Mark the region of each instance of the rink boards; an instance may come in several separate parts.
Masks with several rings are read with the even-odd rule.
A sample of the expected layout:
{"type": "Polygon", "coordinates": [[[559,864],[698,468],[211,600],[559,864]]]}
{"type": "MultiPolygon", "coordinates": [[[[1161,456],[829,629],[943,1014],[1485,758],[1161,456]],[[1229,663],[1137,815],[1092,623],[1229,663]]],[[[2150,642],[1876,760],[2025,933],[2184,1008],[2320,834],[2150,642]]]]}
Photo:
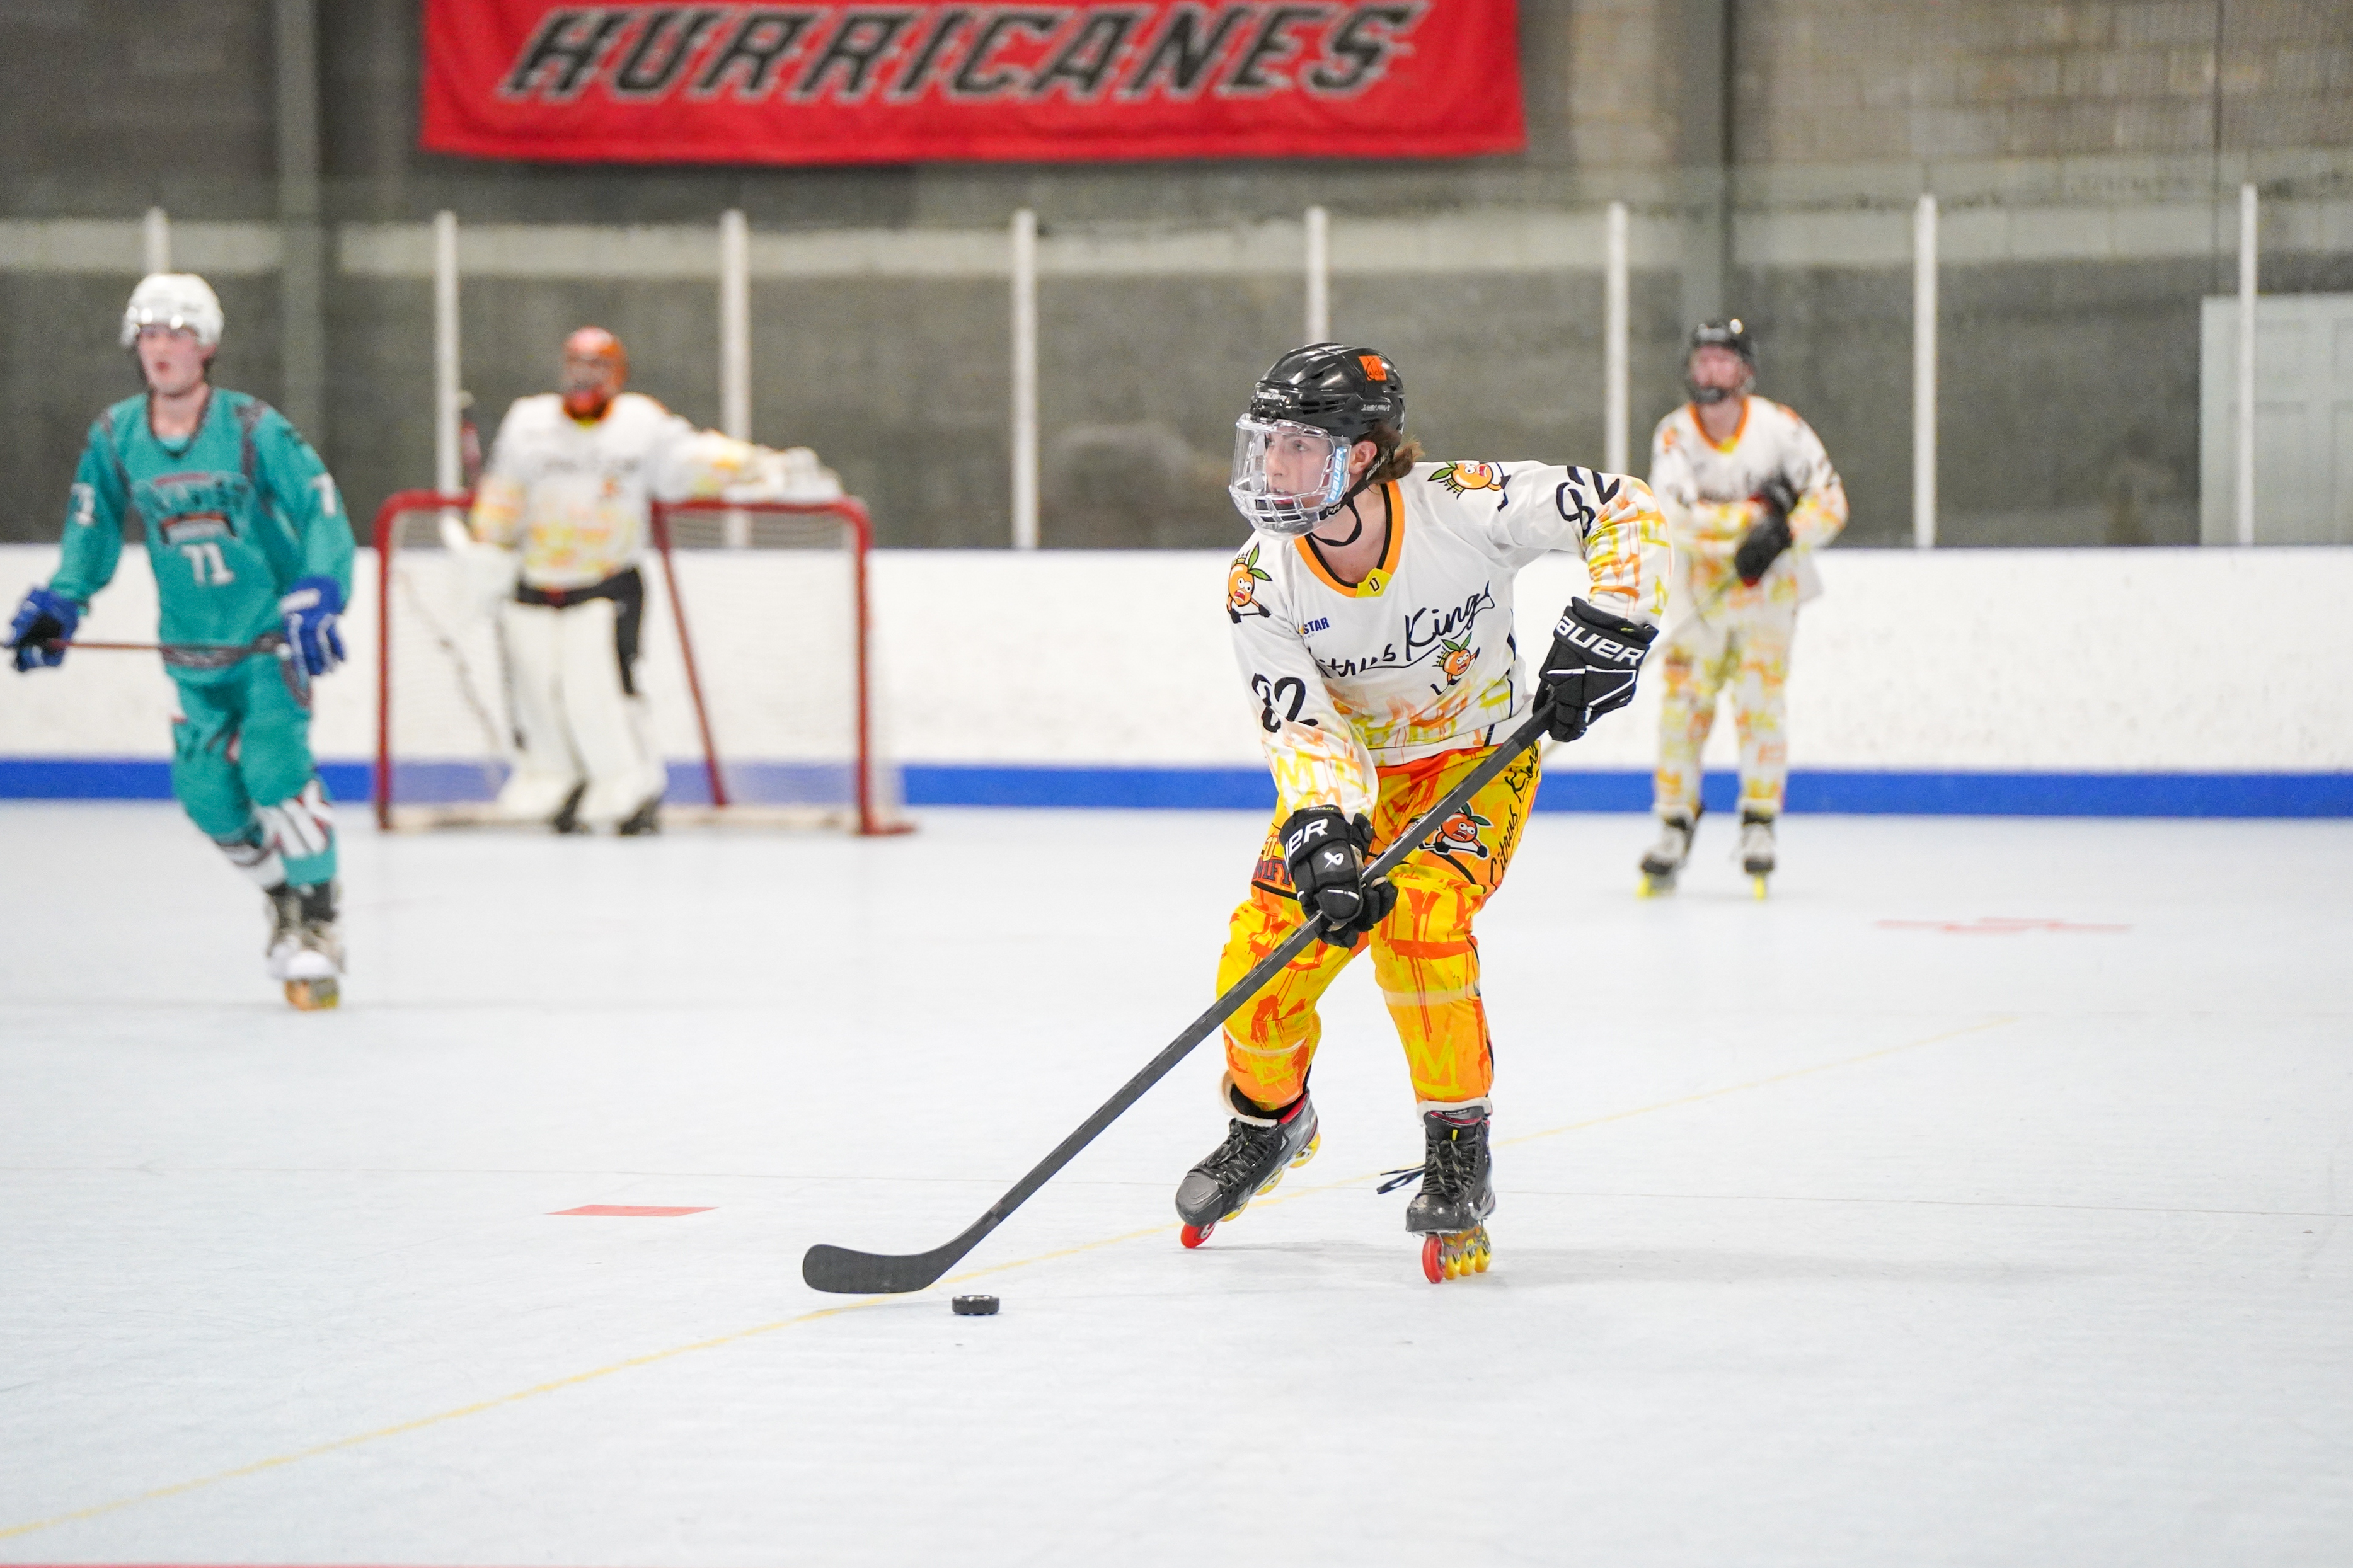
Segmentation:
{"type": "MultiPolygon", "coordinates": [[[[1791,677],[1791,810],[2073,815],[2353,816],[2353,550],[2263,550],[1829,551],[1820,563],[1828,592],[1804,611],[1791,677]]],[[[878,721],[913,805],[1262,807],[1272,798],[1256,752],[1256,717],[1230,658],[1222,552],[884,552],[872,556],[878,721]]],[[[0,682],[0,796],[151,797],[165,793],[170,690],[151,656],[90,653],[37,679],[0,682]]],[[[1546,807],[1643,810],[1656,738],[1656,680],[1627,712],[1546,758],[1546,807]]],[[[347,636],[354,660],[322,687],[314,739],[331,784],[344,799],[364,795],[374,723],[373,560],[364,551],[347,636]]],[[[154,589],[134,552],[84,626],[85,637],[132,639],[153,634],[154,589]]],[[[1522,572],[1516,584],[1524,654],[1584,579],[1579,563],[1556,555],[1522,572]]],[[[0,546],[0,584],[43,581],[55,563],[54,548],[0,546]]],[[[1709,746],[1711,767],[1729,768],[1734,750],[1728,714],[1709,746]]],[[[682,749],[671,770],[686,790],[691,768],[682,749]]],[[[762,646],[748,624],[740,646],[762,646]]]]}

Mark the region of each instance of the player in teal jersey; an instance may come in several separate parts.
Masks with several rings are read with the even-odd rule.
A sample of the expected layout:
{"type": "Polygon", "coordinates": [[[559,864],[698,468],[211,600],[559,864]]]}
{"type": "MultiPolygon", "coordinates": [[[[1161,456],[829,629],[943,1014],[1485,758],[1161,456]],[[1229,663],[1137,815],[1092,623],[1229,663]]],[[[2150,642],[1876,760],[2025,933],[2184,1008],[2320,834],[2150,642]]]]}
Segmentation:
{"type": "Polygon", "coordinates": [[[70,493],[60,567],[48,584],[29,592],[14,620],[10,638],[18,671],[58,666],[90,599],[114,576],[127,520],[142,532],[157,584],[164,658],[177,691],[171,782],[189,816],[269,898],[269,969],[298,1008],[334,1006],[343,956],[334,917],[336,855],[331,807],[308,745],[311,680],[343,662],[338,618],[349,596],[354,540],[332,480],[314,451],[283,416],[253,396],[210,385],[208,369],[224,325],[215,293],[194,274],[154,274],[140,283],[123,317],[121,342],[134,352],[147,391],[104,410],[93,424],[70,493]]]}

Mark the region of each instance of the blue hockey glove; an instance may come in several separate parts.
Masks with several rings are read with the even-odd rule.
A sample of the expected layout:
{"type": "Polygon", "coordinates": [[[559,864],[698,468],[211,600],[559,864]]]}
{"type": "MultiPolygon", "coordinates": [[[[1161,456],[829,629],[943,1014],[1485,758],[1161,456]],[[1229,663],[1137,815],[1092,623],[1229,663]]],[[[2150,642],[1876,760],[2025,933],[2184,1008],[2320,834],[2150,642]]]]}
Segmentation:
{"type": "Polygon", "coordinates": [[[43,586],[30,589],[14,618],[9,639],[14,650],[15,668],[21,673],[38,668],[55,668],[62,663],[67,649],[45,645],[70,642],[81,614],[79,605],[43,586]]]}
{"type": "Polygon", "coordinates": [[[330,672],[344,661],[345,654],[338,628],[339,617],[344,606],[342,589],[331,577],[311,576],[298,580],[280,600],[286,640],[310,675],[315,677],[330,672]]]}

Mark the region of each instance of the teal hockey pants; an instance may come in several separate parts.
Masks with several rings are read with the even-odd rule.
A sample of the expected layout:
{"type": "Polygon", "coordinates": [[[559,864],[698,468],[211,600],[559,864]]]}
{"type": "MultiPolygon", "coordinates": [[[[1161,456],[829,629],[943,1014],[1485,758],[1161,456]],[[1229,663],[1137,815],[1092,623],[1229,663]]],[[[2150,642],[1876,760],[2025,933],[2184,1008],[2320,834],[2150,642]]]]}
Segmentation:
{"type": "Polygon", "coordinates": [[[326,795],[309,748],[310,680],[293,660],[263,653],[218,670],[170,669],[179,700],[171,775],[174,792],[196,826],[223,847],[248,844],[280,855],[287,881],[298,885],[332,881],[337,858],[326,795]]]}

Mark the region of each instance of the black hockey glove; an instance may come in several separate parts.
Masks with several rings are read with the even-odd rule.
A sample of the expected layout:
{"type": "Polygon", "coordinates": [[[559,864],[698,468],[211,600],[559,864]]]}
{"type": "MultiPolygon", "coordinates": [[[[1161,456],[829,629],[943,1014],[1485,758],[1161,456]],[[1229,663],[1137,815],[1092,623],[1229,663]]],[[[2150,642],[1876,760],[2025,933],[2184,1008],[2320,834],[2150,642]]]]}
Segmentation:
{"type": "Polygon", "coordinates": [[[1639,668],[1658,630],[1597,608],[1582,598],[1575,598],[1556,624],[1554,642],[1540,669],[1539,700],[1551,701],[1549,734],[1557,742],[1579,739],[1597,717],[1627,705],[1632,700],[1639,668]]]}
{"type": "Polygon", "coordinates": [[[1293,812],[1279,833],[1285,860],[1304,915],[1323,914],[1326,923],[1319,934],[1324,942],[1349,948],[1381,921],[1395,906],[1398,889],[1386,879],[1368,882],[1364,874],[1371,842],[1370,824],[1361,814],[1350,824],[1335,806],[1312,806],[1293,812]]]}
{"type": "Polygon", "coordinates": [[[1798,500],[1795,491],[1784,478],[1777,474],[1767,480],[1754,499],[1766,509],[1766,515],[1749,529],[1736,550],[1733,564],[1743,584],[1753,586],[1761,579],[1776,559],[1791,547],[1794,539],[1787,521],[1798,500]]]}

